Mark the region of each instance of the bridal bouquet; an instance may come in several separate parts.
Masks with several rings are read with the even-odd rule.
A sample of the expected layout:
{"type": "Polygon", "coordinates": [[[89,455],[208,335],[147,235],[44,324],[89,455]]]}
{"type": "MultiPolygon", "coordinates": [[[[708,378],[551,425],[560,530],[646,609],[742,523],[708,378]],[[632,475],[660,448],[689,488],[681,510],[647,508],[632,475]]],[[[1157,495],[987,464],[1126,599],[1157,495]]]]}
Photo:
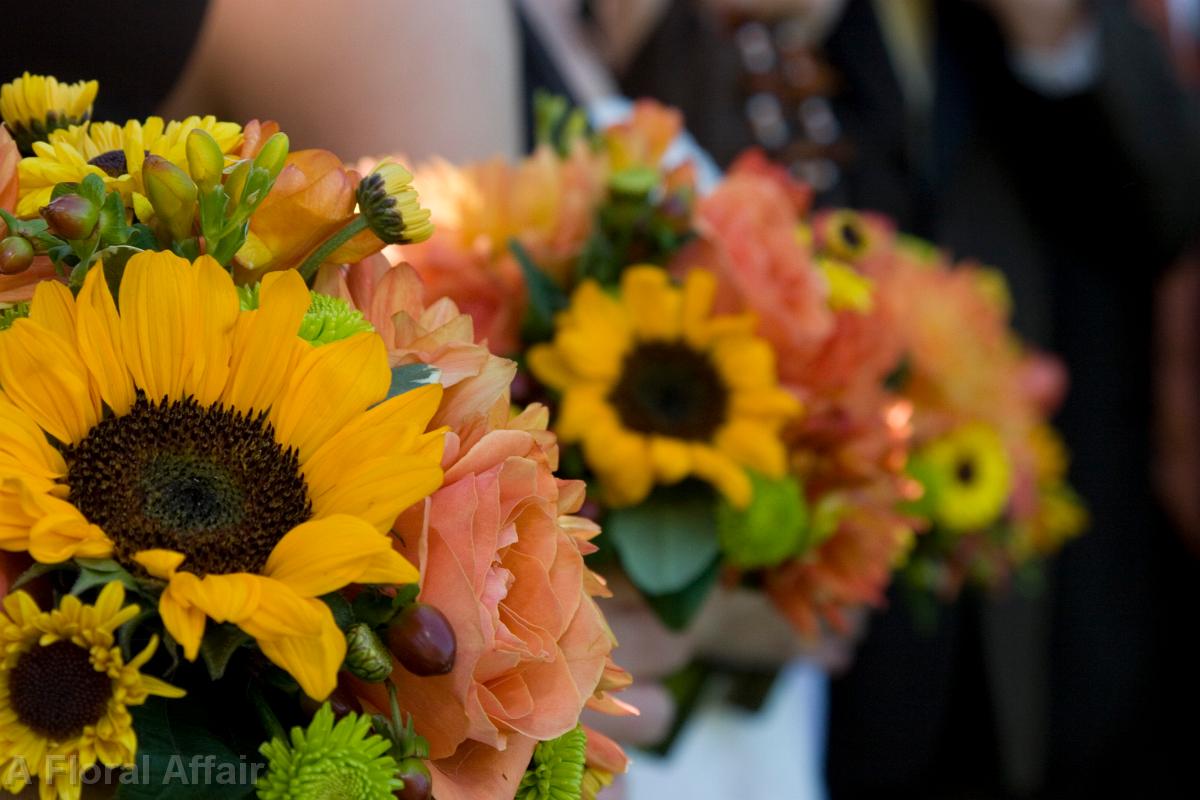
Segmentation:
{"type": "Polygon", "coordinates": [[[583,708],[633,713],[608,693],[629,683],[609,658],[615,643],[595,600],[607,589],[583,563],[599,528],[580,515],[584,484],[557,478],[558,446],[543,407],[512,408],[515,365],[476,344],[471,320],[446,299],[426,306],[416,274],[377,255],[385,245],[426,240],[433,228],[404,167],[388,162],[361,176],[324,150],[294,151],[274,123],[233,124],[209,117],[112,123],[89,120],[96,83],[67,84],[28,74],[0,89],[0,536],[0,786],[15,794],[35,783],[42,798],[77,798],[103,783],[121,798],[430,798],[592,798],[625,764],[618,747],[578,723],[583,708]]]}
{"type": "MultiPolygon", "coordinates": [[[[930,283],[919,291],[904,282],[902,253],[886,226],[851,212],[813,213],[810,191],[754,153],[743,158],[707,194],[698,191],[694,166],[669,152],[682,126],[678,113],[649,102],[638,103],[628,121],[587,138],[579,116],[552,101],[537,108],[541,143],[531,156],[514,164],[499,159],[462,166],[436,162],[417,169],[425,200],[439,217],[439,232],[423,243],[389,249],[388,258],[410,262],[433,293],[452,299],[475,318],[478,337],[521,363],[517,393],[550,404],[564,452],[564,471],[589,483],[586,515],[602,523],[601,551],[615,553],[624,571],[669,625],[683,628],[718,583],[761,590],[803,634],[848,627],[848,611],[882,603],[894,570],[907,563],[917,541],[922,564],[943,567],[957,560],[972,538],[994,534],[983,523],[947,548],[939,508],[960,505],[950,487],[934,483],[929,465],[941,464],[935,443],[961,426],[935,426],[929,399],[912,382],[925,364],[913,353],[915,328],[927,312],[914,303],[956,305],[961,299],[950,288],[930,283]]],[[[1002,548],[1009,563],[1051,550],[1060,538],[1024,516],[1018,545],[1002,548]]],[[[1027,403],[987,418],[1017,430],[1033,408],[1027,403]]],[[[995,359],[973,362],[993,383],[1005,383],[1014,375],[995,359]]],[[[1060,499],[1068,497],[1060,468],[1041,485],[1060,499]]],[[[1053,441],[1043,424],[1020,443],[1053,441]]],[[[1000,506],[1016,508],[1019,497],[1006,489],[1000,506]]],[[[1006,316],[995,317],[1009,343],[1006,316]]]]}
{"type": "Polygon", "coordinates": [[[950,598],[967,582],[990,586],[1004,584],[1027,567],[1033,567],[1087,527],[1087,511],[1066,480],[1068,457],[1063,442],[1047,421],[1065,394],[1066,374],[1058,362],[1025,346],[1010,329],[1011,298],[999,272],[973,263],[954,264],[929,244],[896,237],[880,226],[863,238],[875,240],[879,256],[864,256],[864,261],[877,260],[881,289],[896,307],[897,330],[905,353],[892,382],[913,407],[914,448],[906,471],[922,485],[922,497],[909,508],[927,521],[930,532],[921,538],[903,573],[911,586],[950,598]]]}
{"type": "Polygon", "coordinates": [[[920,490],[904,472],[909,425],[905,402],[887,392],[880,363],[896,350],[848,267],[837,271],[815,255],[798,222],[808,203],[808,192],[759,165],[736,170],[706,197],[697,192],[694,167],[685,161],[663,166],[663,158],[681,128],[677,113],[651,103],[640,103],[629,120],[588,141],[576,116],[549,103],[539,107],[544,141],[530,157],[516,165],[499,160],[459,167],[437,161],[418,170],[425,200],[439,217],[439,232],[431,240],[390,250],[389,258],[410,262],[433,292],[450,298],[476,318],[478,336],[498,351],[512,354],[524,368],[516,384],[523,397],[549,402],[564,451],[564,472],[588,480],[587,515],[603,525],[601,542],[668,625],[684,628],[718,582],[761,588],[806,633],[816,633],[824,622],[841,623],[844,610],[880,600],[893,568],[912,540],[912,526],[899,505],[920,490]]]}

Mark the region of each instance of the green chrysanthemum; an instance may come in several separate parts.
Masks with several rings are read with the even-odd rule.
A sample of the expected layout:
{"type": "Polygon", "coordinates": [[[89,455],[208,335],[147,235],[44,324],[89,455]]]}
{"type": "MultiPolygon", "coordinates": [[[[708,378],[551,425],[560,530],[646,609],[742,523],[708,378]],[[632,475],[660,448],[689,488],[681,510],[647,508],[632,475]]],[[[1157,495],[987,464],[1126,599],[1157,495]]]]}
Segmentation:
{"type": "Polygon", "coordinates": [[[23,302],[15,305],[0,309],[0,331],[4,331],[10,328],[17,319],[28,317],[29,313],[29,302],[23,302]]]}
{"type": "Polygon", "coordinates": [[[585,768],[587,737],[581,725],[556,739],[540,743],[536,746],[531,764],[519,784],[515,800],[580,800],[585,768]]]}
{"type": "Polygon", "coordinates": [[[334,725],[334,714],[326,703],[317,711],[307,730],[292,728],[290,745],[278,737],[259,748],[268,761],[268,773],[257,785],[257,795],[262,800],[390,800],[395,791],[404,787],[397,775],[397,763],[389,753],[391,744],[381,736],[370,734],[371,722],[365,715],[349,714],[334,725]]]}
{"type": "Polygon", "coordinates": [[[798,483],[792,478],[773,479],[750,471],[753,488],[752,502],[744,509],[739,509],[722,498],[718,507],[717,526],[722,552],[733,565],[746,569],[752,569],[773,566],[803,551],[810,531],[806,503],[798,483]]]}
{"type": "MultiPolygon", "coordinates": [[[[313,292],[310,306],[302,322],[299,332],[301,338],[317,346],[328,344],[347,338],[358,333],[374,331],[374,329],[361,313],[344,300],[319,293],[313,292]]],[[[258,309],[259,298],[259,284],[238,288],[242,311],[258,309]]]]}

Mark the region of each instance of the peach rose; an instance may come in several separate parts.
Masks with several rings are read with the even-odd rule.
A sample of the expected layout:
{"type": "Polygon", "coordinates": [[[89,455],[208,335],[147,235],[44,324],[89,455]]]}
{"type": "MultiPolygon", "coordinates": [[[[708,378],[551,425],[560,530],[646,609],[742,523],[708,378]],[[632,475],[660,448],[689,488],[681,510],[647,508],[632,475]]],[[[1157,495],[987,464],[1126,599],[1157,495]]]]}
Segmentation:
{"type": "Polygon", "coordinates": [[[721,282],[719,312],[751,311],[758,316],[759,332],[775,348],[781,381],[791,386],[802,385],[799,374],[832,331],[833,317],[827,306],[828,287],[813,264],[811,250],[798,239],[793,201],[774,178],[753,172],[731,173],[716,190],[699,202],[695,223],[700,239],[684,249],[669,266],[677,275],[693,268],[713,269],[721,282]]]}
{"type": "MultiPolygon", "coordinates": [[[[513,418],[508,393],[516,366],[474,343],[471,320],[445,298],[423,308],[419,278],[406,264],[392,266],[379,256],[349,267],[324,269],[316,289],[351,300],[383,335],[393,364],[421,362],[438,366],[446,392],[434,424],[448,425],[445,484],[430,499],[404,513],[394,527],[398,545],[422,570],[420,600],[441,609],[454,628],[458,643],[456,663],[450,675],[418,678],[397,666],[393,674],[402,707],[413,715],[417,731],[429,741],[435,794],[441,800],[484,800],[513,795],[538,740],[555,738],[575,727],[585,704],[609,713],[629,713],[631,709],[605,694],[628,684],[628,676],[610,663],[615,642],[594,598],[608,594],[603,581],[582,562],[598,529],[594,523],[572,515],[584,503],[583,483],[556,479],[558,451],[545,408],[534,406],[513,418]]],[[[384,687],[353,684],[360,696],[378,709],[388,707],[384,687]]],[[[596,754],[606,768],[621,765],[621,758],[597,739],[596,754]]]]}

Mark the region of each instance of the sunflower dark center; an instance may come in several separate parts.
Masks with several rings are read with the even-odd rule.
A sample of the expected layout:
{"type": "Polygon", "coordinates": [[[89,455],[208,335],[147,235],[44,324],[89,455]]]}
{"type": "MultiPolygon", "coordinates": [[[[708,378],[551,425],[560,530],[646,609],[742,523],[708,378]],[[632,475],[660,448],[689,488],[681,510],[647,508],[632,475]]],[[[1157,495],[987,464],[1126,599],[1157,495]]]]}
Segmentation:
{"type": "Polygon", "coordinates": [[[856,249],[862,245],[864,240],[858,225],[853,222],[847,221],[842,224],[841,229],[841,235],[844,242],[852,249],[856,249]]]}
{"type": "Polygon", "coordinates": [[[125,151],[117,149],[104,152],[89,161],[90,165],[98,167],[110,177],[118,178],[128,173],[128,168],[125,151]]]}
{"type": "Polygon", "coordinates": [[[973,459],[966,457],[961,457],[957,462],[955,466],[955,476],[959,483],[966,485],[972,484],[975,480],[977,472],[976,464],[973,459]]]}
{"type": "Polygon", "coordinates": [[[617,411],[624,426],[637,432],[690,440],[709,440],[726,418],[729,392],[715,366],[708,356],[680,343],[650,342],[638,345],[625,358],[621,377],[608,398],[617,411]]]}
{"type": "Polygon", "coordinates": [[[9,674],[9,700],[19,720],[34,732],[51,740],[61,742],[79,735],[87,726],[96,724],[103,716],[113,692],[112,680],[107,674],[96,670],[91,663],[88,650],[69,641],[62,640],[43,646],[37,646],[21,655],[9,674]]]}
{"type": "Polygon", "coordinates": [[[251,416],[220,406],[202,406],[193,400],[153,403],[140,396],[128,414],[103,420],[77,445],[62,448],[68,465],[69,500],[91,521],[101,527],[114,543],[114,558],[132,568],[136,552],[159,548],[179,551],[187,557],[182,568],[200,575],[261,571],[274,545],[292,528],[312,517],[312,509],[296,452],[280,447],[264,415],[251,416]]]}

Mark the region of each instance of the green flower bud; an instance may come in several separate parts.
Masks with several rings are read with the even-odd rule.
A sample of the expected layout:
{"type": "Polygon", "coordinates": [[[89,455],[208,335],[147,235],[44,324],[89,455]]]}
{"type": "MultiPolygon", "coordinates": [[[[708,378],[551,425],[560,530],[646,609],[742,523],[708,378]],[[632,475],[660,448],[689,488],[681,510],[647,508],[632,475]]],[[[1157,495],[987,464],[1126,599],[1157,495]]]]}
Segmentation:
{"type": "Polygon", "coordinates": [[[748,507],[740,510],[722,498],[717,510],[717,528],[723,554],[733,565],[744,569],[753,569],[774,566],[791,557],[801,553],[808,537],[808,509],[799,484],[793,478],[773,479],[751,471],[750,476],[753,489],[753,499],[748,507]]]}
{"type": "Polygon", "coordinates": [[[356,623],[346,631],[347,653],[345,659],[345,668],[352,674],[365,681],[376,683],[386,680],[393,670],[391,654],[379,636],[365,623],[356,623]]]}
{"type": "MultiPolygon", "coordinates": [[[[373,327],[360,312],[343,299],[312,291],[310,305],[302,321],[298,334],[304,340],[316,346],[331,344],[359,333],[375,331],[373,327]]],[[[239,299],[242,310],[246,311],[258,309],[260,284],[238,286],[239,299]]]]}
{"type": "Polygon", "coordinates": [[[46,220],[50,232],[64,239],[71,240],[84,240],[91,236],[98,222],[100,210],[96,204],[79,194],[65,194],[53,200],[46,206],[41,208],[39,213],[46,220]]]}
{"type": "Polygon", "coordinates": [[[233,206],[239,205],[252,165],[251,160],[240,160],[227,170],[227,177],[225,183],[225,190],[233,206]]]}
{"type": "Polygon", "coordinates": [[[198,189],[196,184],[187,173],[166,159],[155,155],[147,155],[144,161],[142,174],[148,197],[157,218],[167,229],[174,241],[181,241],[191,236],[195,219],[198,189]]]}
{"type": "Polygon", "coordinates": [[[284,166],[289,152],[290,142],[288,136],[281,132],[277,132],[265,142],[254,160],[254,166],[265,169],[270,176],[271,182],[275,180],[284,166]]]}
{"type": "Polygon", "coordinates": [[[203,192],[209,191],[220,184],[224,167],[224,157],[220,146],[212,135],[200,128],[195,128],[188,135],[186,142],[186,154],[191,177],[203,192]]]}
{"type": "Polygon", "coordinates": [[[28,240],[19,236],[10,236],[0,241],[0,274],[7,275],[14,275],[22,273],[29,268],[32,263],[35,253],[34,248],[28,240]]]}

